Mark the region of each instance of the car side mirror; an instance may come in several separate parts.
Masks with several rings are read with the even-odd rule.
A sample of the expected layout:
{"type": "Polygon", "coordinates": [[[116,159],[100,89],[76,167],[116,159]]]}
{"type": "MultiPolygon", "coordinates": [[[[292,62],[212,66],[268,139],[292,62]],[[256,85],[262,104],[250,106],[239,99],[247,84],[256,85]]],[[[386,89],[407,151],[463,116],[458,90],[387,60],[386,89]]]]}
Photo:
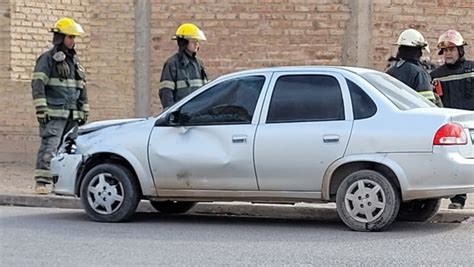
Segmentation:
{"type": "Polygon", "coordinates": [[[180,111],[178,110],[173,112],[172,112],[167,115],[167,122],[169,126],[175,126],[179,124],[180,111]]]}
{"type": "Polygon", "coordinates": [[[159,119],[155,122],[155,126],[178,126],[179,124],[180,111],[179,110],[168,113],[166,116],[165,116],[159,119]]]}

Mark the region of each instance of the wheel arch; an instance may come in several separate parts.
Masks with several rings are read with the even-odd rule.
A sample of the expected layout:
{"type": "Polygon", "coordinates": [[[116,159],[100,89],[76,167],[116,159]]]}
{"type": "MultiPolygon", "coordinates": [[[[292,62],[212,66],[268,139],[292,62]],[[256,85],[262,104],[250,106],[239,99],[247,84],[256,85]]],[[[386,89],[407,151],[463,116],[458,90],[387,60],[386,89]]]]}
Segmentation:
{"type": "Polygon", "coordinates": [[[355,171],[365,169],[373,170],[381,173],[389,179],[399,193],[401,198],[403,199],[404,188],[406,188],[405,175],[401,168],[394,162],[386,160],[385,154],[381,154],[379,155],[370,155],[370,157],[362,155],[349,158],[344,158],[332,164],[328,169],[323,179],[322,190],[322,199],[329,201],[335,201],[337,190],[343,179],[349,174],[355,171]]]}
{"type": "Polygon", "coordinates": [[[78,172],[79,174],[76,180],[75,189],[75,194],[80,197],[80,189],[83,181],[88,171],[97,166],[101,164],[108,163],[116,164],[127,169],[129,171],[130,171],[133,177],[132,178],[138,183],[140,191],[140,197],[143,197],[143,191],[141,183],[136,171],[129,161],[120,155],[114,153],[108,152],[100,152],[89,156],[85,162],[81,166],[78,172]]]}

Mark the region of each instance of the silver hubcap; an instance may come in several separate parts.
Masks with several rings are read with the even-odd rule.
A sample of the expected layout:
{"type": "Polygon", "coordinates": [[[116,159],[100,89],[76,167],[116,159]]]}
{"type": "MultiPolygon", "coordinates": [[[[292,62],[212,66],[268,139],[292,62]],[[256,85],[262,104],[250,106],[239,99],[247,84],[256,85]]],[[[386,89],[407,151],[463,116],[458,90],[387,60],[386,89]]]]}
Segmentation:
{"type": "Polygon", "coordinates": [[[87,196],[90,207],[94,209],[97,213],[108,215],[113,213],[119,209],[123,202],[124,198],[124,192],[122,184],[115,178],[111,174],[107,173],[102,173],[95,176],[91,181],[88,186],[87,191],[88,196],[87,196]]]}
{"type": "Polygon", "coordinates": [[[371,222],[375,220],[381,216],[385,208],[386,204],[386,200],[385,195],[380,185],[373,181],[364,179],[353,183],[346,192],[345,197],[345,207],[350,216],[357,221],[366,223],[371,222]]]}

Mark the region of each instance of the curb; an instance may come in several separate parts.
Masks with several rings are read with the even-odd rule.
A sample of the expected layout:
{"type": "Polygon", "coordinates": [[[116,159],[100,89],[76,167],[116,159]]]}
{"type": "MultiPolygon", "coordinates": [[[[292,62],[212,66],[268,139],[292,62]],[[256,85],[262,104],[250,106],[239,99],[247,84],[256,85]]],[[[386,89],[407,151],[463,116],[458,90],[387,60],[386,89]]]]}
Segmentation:
{"type": "Polygon", "coordinates": [[[78,198],[69,197],[65,197],[50,195],[32,195],[22,194],[18,195],[8,194],[0,194],[0,205],[7,206],[17,206],[34,207],[55,208],[80,209],[81,207],[80,202],[78,198]]]}
{"type": "MultiPolygon", "coordinates": [[[[334,203],[324,204],[313,204],[299,203],[294,205],[276,204],[252,204],[248,202],[202,202],[195,206],[190,212],[191,214],[206,215],[247,216],[252,217],[265,217],[293,219],[308,219],[313,220],[336,221],[340,221],[334,203]]],[[[0,194],[0,206],[15,206],[72,209],[82,209],[79,198],[50,195],[18,195],[0,194]]],[[[460,223],[474,218],[474,209],[458,210],[454,210],[440,209],[436,215],[431,220],[431,222],[440,223],[460,223]]],[[[138,212],[156,212],[148,201],[142,200],[137,209],[138,212]]]]}

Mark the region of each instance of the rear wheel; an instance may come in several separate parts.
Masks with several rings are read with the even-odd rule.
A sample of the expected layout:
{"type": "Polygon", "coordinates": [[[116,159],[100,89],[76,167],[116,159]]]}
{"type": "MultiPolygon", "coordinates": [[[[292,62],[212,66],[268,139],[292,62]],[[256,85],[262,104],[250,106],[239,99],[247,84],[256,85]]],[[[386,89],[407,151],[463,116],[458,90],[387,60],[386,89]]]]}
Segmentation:
{"type": "Polygon", "coordinates": [[[178,201],[150,201],[150,204],[159,212],[165,214],[175,214],[184,213],[188,211],[193,208],[196,204],[196,202],[178,201]]]}
{"type": "Polygon", "coordinates": [[[135,177],[125,168],[115,164],[110,164],[101,164],[91,169],[85,176],[80,189],[81,195],[81,202],[87,214],[92,220],[102,222],[117,222],[127,220],[135,211],[140,200],[139,188],[135,177]]]}
{"type": "Polygon", "coordinates": [[[398,221],[423,222],[430,220],[438,211],[441,204],[441,199],[425,199],[423,200],[415,200],[401,203],[400,209],[397,218],[398,221]]]}
{"type": "Polygon", "coordinates": [[[398,213],[400,205],[400,198],[398,193],[393,185],[385,176],[378,172],[371,170],[359,170],[350,174],[343,180],[338,189],[336,197],[337,211],[342,221],[350,228],[357,231],[381,231],[388,227],[395,219],[398,213]]]}

